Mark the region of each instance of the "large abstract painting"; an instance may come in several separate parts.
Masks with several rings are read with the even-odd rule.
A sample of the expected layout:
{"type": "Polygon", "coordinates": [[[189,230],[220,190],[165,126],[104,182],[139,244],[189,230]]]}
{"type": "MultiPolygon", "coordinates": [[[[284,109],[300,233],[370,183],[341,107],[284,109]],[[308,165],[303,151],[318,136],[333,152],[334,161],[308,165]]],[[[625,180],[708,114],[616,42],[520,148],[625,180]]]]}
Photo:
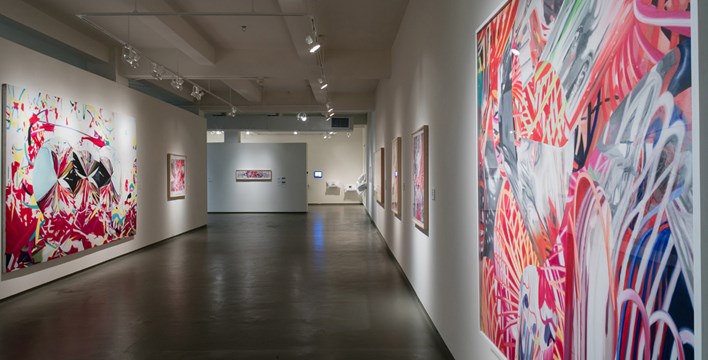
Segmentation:
{"type": "Polygon", "coordinates": [[[186,157],[181,155],[168,154],[168,200],[184,199],[186,195],[186,157]]]}
{"type": "Polygon", "coordinates": [[[392,150],[391,185],[391,209],[394,215],[400,219],[401,215],[400,201],[401,197],[400,171],[401,159],[401,137],[396,137],[392,143],[392,150]]]}
{"type": "Polygon", "coordinates": [[[691,14],[689,1],[648,0],[614,1],[511,0],[477,34],[479,222],[481,329],[508,359],[690,359],[694,357],[694,250],[692,149],[691,14]]]}
{"type": "Polygon", "coordinates": [[[135,120],[95,107],[44,93],[10,85],[3,85],[4,133],[4,163],[5,217],[4,236],[5,270],[9,272],[79,252],[121,239],[134,236],[136,232],[137,208],[136,188],[137,166],[135,120]]]}
{"type": "Polygon", "coordinates": [[[384,176],[385,170],[384,166],[385,162],[385,150],[383,147],[376,151],[375,155],[374,164],[374,190],[375,196],[377,203],[383,207],[385,207],[385,183],[384,176]]]}
{"type": "Polygon", "coordinates": [[[426,125],[412,134],[413,154],[413,172],[412,176],[413,182],[413,221],[416,227],[427,235],[429,227],[428,221],[429,219],[428,181],[428,126],[426,125]]]}

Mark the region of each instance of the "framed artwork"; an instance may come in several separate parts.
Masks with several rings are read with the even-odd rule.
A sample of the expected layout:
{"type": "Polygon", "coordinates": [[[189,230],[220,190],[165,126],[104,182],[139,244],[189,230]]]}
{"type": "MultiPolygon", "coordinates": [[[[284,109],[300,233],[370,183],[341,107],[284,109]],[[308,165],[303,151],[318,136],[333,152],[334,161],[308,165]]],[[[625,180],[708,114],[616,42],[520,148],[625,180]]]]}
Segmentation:
{"type": "Polygon", "coordinates": [[[186,194],[186,157],[181,155],[168,154],[168,200],[184,199],[186,194]]]}
{"type": "Polygon", "coordinates": [[[236,170],[236,181],[272,181],[272,170],[236,170]]]}
{"type": "Polygon", "coordinates": [[[3,139],[4,167],[3,172],[4,238],[4,271],[10,272],[53,260],[135,235],[137,228],[137,161],[135,120],[130,117],[118,115],[96,106],[83,104],[43,92],[10,85],[3,85],[3,139]]]}
{"type": "Polygon", "coordinates": [[[386,150],[383,147],[376,151],[375,155],[374,164],[374,191],[377,203],[383,207],[385,207],[385,184],[384,179],[385,167],[384,169],[385,161],[384,155],[386,150]]]}
{"type": "Polygon", "coordinates": [[[391,181],[391,208],[394,215],[400,219],[401,215],[400,203],[401,195],[400,175],[401,153],[401,137],[396,137],[392,143],[392,158],[391,181]]]}
{"type": "Polygon", "coordinates": [[[429,185],[428,170],[428,126],[426,125],[412,134],[413,152],[413,177],[413,222],[418,229],[427,235],[429,230],[429,200],[428,189],[429,185]]]}
{"type": "Polygon", "coordinates": [[[480,297],[481,330],[506,358],[642,358],[661,359],[694,357],[694,263],[699,238],[694,233],[693,153],[691,48],[691,10],[690,1],[524,1],[512,0],[505,4],[477,31],[477,39],[478,137],[480,297]],[[671,18],[671,25],[657,20],[671,18]]]}

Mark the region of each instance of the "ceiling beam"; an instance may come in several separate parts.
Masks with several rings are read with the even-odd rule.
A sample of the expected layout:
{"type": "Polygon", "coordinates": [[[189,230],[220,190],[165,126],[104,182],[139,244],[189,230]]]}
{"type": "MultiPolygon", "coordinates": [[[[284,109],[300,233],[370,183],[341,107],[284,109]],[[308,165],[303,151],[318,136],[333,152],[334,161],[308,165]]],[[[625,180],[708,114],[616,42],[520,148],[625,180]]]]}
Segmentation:
{"type": "Polygon", "coordinates": [[[262,100],[262,90],[257,80],[245,79],[226,79],[221,81],[236,92],[242,97],[248,101],[252,103],[260,103],[262,100]]]}
{"type": "MultiPolygon", "coordinates": [[[[284,22],[289,33],[292,44],[300,58],[300,60],[306,64],[310,64],[317,69],[317,73],[315,77],[308,78],[312,93],[316,100],[320,104],[325,104],[327,100],[326,92],[320,89],[321,84],[316,80],[322,76],[318,68],[317,55],[309,52],[309,46],[305,41],[306,36],[312,35],[312,18],[305,18],[306,21],[301,21],[304,19],[295,19],[285,18],[284,22]]],[[[306,6],[304,0],[277,0],[282,11],[306,11],[306,6]]]]}
{"type": "Polygon", "coordinates": [[[327,94],[323,89],[322,91],[321,86],[318,81],[314,80],[309,80],[310,87],[314,97],[319,104],[324,104],[327,102],[327,98],[326,94],[327,94]]]}
{"type": "MultiPolygon", "coordinates": [[[[304,17],[296,18],[283,18],[294,48],[302,61],[309,64],[317,64],[315,56],[309,52],[308,46],[305,42],[305,37],[311,34],[311,17],[304,17]]],[[[283,12],[304,12],[307,10],[306,5],[304,0],[278,0],[278,4],[283,12]]]]}
{"type": "MultiPolygon", "coordinates": [[[[216,60],[216,49],[209,41],[202,36],[182,18],[174,17],[138,16],[138,19],[173,46],[189,57],[193,61],[200,65],[210,66],[215,64],[216,60]]],[[[150,11],[163,11],[167,12],[174,11],[172,7],[162,0],[149,2],[150,11]]]]}
{"type": "MultiPolygon", "coordinates": [[[[295,93],[268,93],[263,102],[258,104],[252,103],[244,104],[240,104],[234,101],[240,112],[249,113],[280,112],[298,112],[302,111],[310,113],[324,113],[324,109],[322,105],[314,102],[311,96],[305,92],[295,93]]],[[[357,93],[343,94],[335,93],[330,95],[332,100],[336,105],[336,111],[338,114],[349,113],[357,113],[374,111],[375,107],[375,94],[361,94],[357,93]]],[[[204,111],[229,111],[228,106],[212,98],[205,96],[199,104],[200,109],[204,111]]]]}
{"type": "Polygon", "coordinates": [[[0,7],[0,14],[70,46],[105,62],[111,62],[113,53],[112,47],[106,45],[58,20],[50,15],[20,0],[3,0],[3,3],[0,7]]]}
{"type": "MultiPolygon", "coordinates": [[[[212,66],[197,65],[187,60],[186,56],[171,49],[141,49],[142,53],[152,59],[165,65],[179,62],[179,72],[181,76],[192,79],[242,79],[274,78],[306,80],[316,80],[320,75],[319,68],[302,63],[292,51],[271,49],[255,50],[230,50],[221,52],[218,61],[212,66]],[[291,65],[283,66],[284,62],[291,65]]],[[[326,64],[327,77],[329,81],[353,79],[370,80],[386,79],[390,77],[390,54],[389,50],[371,51],[347,50],[336,50],[328,52],[334,54],[326,64]]],[[[151,77],[151,67],[143,64],[137,69],[130,68],[121,62],[121,74],[127,78],[136,79],[145,79],[151,77]]]]}

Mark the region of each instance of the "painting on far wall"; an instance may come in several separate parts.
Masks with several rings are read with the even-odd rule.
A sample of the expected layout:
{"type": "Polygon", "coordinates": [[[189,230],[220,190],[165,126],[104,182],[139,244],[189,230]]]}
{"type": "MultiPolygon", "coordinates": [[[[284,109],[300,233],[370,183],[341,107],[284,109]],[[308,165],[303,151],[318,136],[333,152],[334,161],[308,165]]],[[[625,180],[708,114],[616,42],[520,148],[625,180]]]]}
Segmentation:
{"type": "Polygon", "coordinates": [[[429,228],[429,209],[428,188],[429,184],[428,173],[428,127],[427,125],[412,134],[413,152],[413,221],[416,227],[427,235],[429,228]]]}
{"type": "Polygon", "coordinates": [[[481,329],[506,358],[581,359],[694,359],[694,294],[696,242],[693,219],[693,155],[691,47],[691,10],[689,1],[512,1],[508,3],[477,32],[479,233],[481,329]]]}
{"type": "Polygon", "coordinates": [[[272,170],[236,170],[236,181],[272,181],[272,170]]]}
{"type": "Polygon", "coordinates": [[[168,183],[168,200],[184,199],[186,194],[186,157],[181,155],[168,154],[168,172],[169,176],[168,183]]]}
{"type": "Polygon", "coordinates": [[[383,147],[376,151],[375,155],[374,164],[374,190],[375,196],[377,203],[383,207],[385,207],[385,183],[384,176],[385,170],[384,166],[385,162],[384,154],[385,150],[383,147]]]}
{"type": "Polygon", "coordinates": [[[392,143],[392,158],[391,181],[391,209],[395,216],[400,219],[401,215],[400,203],[401,195],[400,175],[401,153],[401,137],[396,137],[392,143]]]}
{"type": "Polygon", "coordinates": [[[137,197],[136,186],[137,172],[136,127],[134,118],[115,114],[99,107],[79,103],[62,97],[11,85],[3,85],[3,111],[5,213],[4,232],[5,271],[10,272],[86,250],[136,235],[137,197]]]}

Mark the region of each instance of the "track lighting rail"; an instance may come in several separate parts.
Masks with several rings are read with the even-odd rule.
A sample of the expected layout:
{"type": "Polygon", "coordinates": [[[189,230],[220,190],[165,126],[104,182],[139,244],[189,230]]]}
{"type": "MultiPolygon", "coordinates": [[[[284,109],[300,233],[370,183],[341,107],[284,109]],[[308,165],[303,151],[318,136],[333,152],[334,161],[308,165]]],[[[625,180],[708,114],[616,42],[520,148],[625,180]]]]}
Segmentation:
{"type": "Polygon", "coordinates": [[[76,14],[76,16],[80,18],[89,17],[122,17],[145,16],[155,16],[164,17],[168,16],[189,17],[293,17],[312,16],[311,14],[302,12],[283,12],[279,13],[275,12],[178,12],[174,11],[166,12],[142,11],[128,11],[126,12],[95,12],[76,14]]]}

